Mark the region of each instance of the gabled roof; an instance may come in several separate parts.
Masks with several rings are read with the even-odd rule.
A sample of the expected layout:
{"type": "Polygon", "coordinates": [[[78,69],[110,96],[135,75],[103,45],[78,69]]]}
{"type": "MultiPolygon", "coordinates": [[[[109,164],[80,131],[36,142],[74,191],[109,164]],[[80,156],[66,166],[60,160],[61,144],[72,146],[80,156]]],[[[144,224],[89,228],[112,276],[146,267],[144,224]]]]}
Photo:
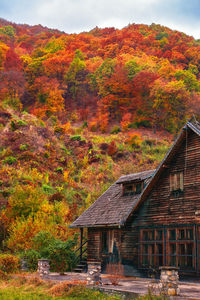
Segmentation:
{"type": "Polygon", "coordinates": [[[200,136],[200,123],[195,120],[194,122],[187,122],[180,132],[178,136],[173,144],[158,167],[157,168],[151,179],[145,188],[140,195],[140,196],[135,206],[127,217],[127,219],[148,196],[154,186],[158,181],[162,173],[168,166],[170,162],[176,154],[180,146],[187,134],[188,127],[190,129],[198,135],[200,136]]]}
{"type": "Polygon", "coordinates": [[[186,133],[188,128],[200,136],[200,123],[196,122],[187,122],[185,126],[183,127],[175,141],[156,170],[151,170],[138,173],[131,174],[121,177],[101,196],[97,200],[77,219],[76,219],[70,227],[82,227],[115,226],[123,225],[129,217],[148,196],[154,186],[157,182],[163,172],[169,164],[172,159],[177,152],[181,144],[186,136],[186,133]],[[133,196],[122,196],[122,192],[121,183],[138,181],[148,179],[146,178],[150,178],[145,188],[141,194],[133,196]]]}
{"type": "Polygon", "coordinates": [[[73,223],[70,227],[87,227],[110,226],[117,226],[122,225],[126,221],[127,215],[132,209],[136,204],[140,195],[140,194],[132,196],[122,196],[122,186],[118,183],[125,182],[130,182],[130,178],[136,180],[143,180],[151,177],[155,170],[149,170],[151,171],[146,171],[138,173],[131,174],[121,177],[102,195],[77,219],[73,223]]]}

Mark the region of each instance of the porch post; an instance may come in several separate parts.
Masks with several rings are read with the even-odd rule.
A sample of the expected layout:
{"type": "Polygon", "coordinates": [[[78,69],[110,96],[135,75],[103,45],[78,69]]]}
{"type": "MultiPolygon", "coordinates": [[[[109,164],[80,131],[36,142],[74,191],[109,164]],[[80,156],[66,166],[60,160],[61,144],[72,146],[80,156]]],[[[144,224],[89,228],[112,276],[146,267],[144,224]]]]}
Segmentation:
{"type": "Polygon", "coordinates": [[[82,251],[83,237],[83,228],[80,228],[80,261],[82,261],[82,251]]]}

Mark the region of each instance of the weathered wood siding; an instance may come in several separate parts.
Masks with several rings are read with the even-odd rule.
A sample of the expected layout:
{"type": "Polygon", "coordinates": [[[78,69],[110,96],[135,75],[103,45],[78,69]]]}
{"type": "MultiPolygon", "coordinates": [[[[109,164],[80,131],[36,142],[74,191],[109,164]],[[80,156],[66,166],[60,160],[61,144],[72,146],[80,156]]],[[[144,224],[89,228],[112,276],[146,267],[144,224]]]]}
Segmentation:
{"type": "Polygon", "coordinates": [[[179,150],[169,165],[165,168],[161,177],[153,189],[147,200],[142,205],[138,212],[132,217],[132,226],[167,225],[172,224],[176,225],[181,224],[189,224],[200,223],[200,137],[189,129],[188,135],[184,142],[180,146],[179,150]],[[174,196],[170,191],[170,173],[183,171],[184,177],[184,192],[178,196],[174,196]]]}
{"type": "Polygon", "coordinates": [[[138,253],[138,232],[137,228],[123,228],[121,234],[121,256],[122,260],[125,260],[130,261],[134,264],[137,265],[137,261],[138,261],[137,257],[138,253]]]}
{"type": "Polygon", "coordinates": [[[88,240],[87,255],[87,259],[90,260],[95,260],[99,261],[100,259],[101,241],[101,229],[92,228],[88,228],[88,240]]]}

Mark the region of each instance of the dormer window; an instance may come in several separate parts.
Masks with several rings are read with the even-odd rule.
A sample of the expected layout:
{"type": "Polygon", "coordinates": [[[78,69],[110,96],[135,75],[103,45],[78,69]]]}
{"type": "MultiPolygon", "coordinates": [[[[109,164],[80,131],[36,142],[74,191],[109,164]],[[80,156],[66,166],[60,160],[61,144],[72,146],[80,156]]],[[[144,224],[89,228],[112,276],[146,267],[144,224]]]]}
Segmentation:
{"type": "Polygon", "coordinates": [[[129,196],[133,195],[140,194],[142,190],[143,182],[138,182],[136,183],[131,183],[123,184],[123,196],[129,196]]]}

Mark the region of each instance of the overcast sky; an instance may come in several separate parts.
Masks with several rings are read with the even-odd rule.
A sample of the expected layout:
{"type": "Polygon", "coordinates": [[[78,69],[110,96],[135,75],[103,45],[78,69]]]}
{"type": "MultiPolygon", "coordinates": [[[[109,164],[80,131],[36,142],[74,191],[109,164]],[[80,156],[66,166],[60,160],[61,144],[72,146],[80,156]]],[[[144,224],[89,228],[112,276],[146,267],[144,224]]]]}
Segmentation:
{"type": "Polygon", "coordinates": [[[130,23],[147,24],[156,23],[184,32],[187,34],[192,35],[196,38],[200,38],[200,0],[0,0],[0,17],[16,23],[26,23],[32,25],[41,24],[56,29],[62,30],[68,33],[77,33],[90,30],[96,26],[101,27],[112,27],[121,28],[126,26],[130,23]]]}

